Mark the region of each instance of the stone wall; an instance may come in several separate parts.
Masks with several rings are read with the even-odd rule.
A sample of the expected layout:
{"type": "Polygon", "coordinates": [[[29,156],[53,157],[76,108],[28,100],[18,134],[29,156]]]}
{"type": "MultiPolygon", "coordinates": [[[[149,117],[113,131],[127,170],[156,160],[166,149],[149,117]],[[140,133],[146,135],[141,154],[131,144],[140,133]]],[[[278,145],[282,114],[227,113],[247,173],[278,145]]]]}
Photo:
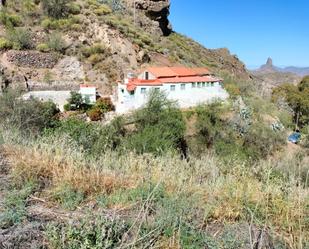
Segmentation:
{"type": "Polygon", "coordinates": [[[12,50],[7,53],[7,59],[9,62],[14,64],[20,67],[41,68],[53,68],[57,63],[59,59],[59,55],[58,55],[54,53],[43,53],[35,51],[18,51],[12,50]]]}

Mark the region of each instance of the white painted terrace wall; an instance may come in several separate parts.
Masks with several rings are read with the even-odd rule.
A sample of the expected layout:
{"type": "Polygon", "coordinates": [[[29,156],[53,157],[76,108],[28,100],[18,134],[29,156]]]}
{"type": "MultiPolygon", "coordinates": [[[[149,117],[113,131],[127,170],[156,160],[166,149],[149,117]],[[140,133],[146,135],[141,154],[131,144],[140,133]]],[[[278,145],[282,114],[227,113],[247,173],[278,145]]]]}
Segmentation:
{"type": "Polygon", "coordinates": [[[196,106],[203,103],[209,103],[217,99],[224,100],[228,98],[229,96],[225,89],[221,85],[219,82],[215,82],[212,86],[209,82],[209,85],[204,87],[198,87],[192,88],[192,83],[186,83],[183,91],[180,83],[174,84],[165,84],[162,86],[138,86],[135,90],[134,96],[132,95],[126,90],[126,86],[122,84],[119,84],[117,94],[118,94],[118,98],[115,104],[116,106],[116,112],[121,113],[125,113],[139,108],[143,106],[147,101],[149,91],[154,88],[160,89],[161,91],[165,92],[170,100],[177,101],[180,108],[187,108],[191,107],[196,106]],[[175,91],[171,91],[171,85],[175,86],[175,91]],[[146,89],[146,93],[142,93],[142,88],[146,89]]]}

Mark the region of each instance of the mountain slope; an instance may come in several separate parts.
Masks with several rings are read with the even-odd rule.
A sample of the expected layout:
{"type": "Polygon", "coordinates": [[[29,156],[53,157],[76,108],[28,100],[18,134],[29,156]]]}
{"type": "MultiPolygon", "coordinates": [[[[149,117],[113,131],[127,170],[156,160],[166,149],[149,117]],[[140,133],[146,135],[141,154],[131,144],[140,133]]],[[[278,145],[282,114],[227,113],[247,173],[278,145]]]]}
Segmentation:
{"type": "Polygon", "coordinates": [[[95,83],[103,94],[110,94],[117,80],[121,80],[128,71],[136,70],[149,64],[168,65],[207,66],[216,73],[224,73],[243,80],[250,80],[251,77],[244,65],[236,56],[232,56],[227,49],[209,50],[191,39],[172,31],[168,18],[170,1],[166,0],[156,1],[147,1],[139,0],[134,2],[130,0],[120,2],[104,0],[104,5],[95,0],[79,1],[69,1],[67,14],[58,18],[51,18],[44,10],[44,2],[30,0],[28,5],[13,1],[7,1],[7,5],[2,13],[2,24],[0,30],[1,42],[0,46],[2,51],[0,59],[2,75],[2,87],[12,83],[23,87],[27,85],[34,89],[74,89],[81,83],[95,83]],[[21,39],[28,39],[26,44],[17,44],[21,39]],[[12,26],[4,20],[15,20],[12,26]],[[18,37],[18,33],[24,37],[18,37]]]}

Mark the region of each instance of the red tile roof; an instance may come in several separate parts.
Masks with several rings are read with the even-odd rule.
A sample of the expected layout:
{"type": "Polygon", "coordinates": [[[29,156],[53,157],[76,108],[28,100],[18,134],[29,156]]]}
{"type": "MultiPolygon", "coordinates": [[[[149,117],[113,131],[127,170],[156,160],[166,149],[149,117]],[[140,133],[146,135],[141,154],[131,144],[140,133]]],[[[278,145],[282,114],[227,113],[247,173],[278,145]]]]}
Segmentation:
{"type": "Polygon", "coordinates": [[[90,84],[80,84],[80,88],[94,88],[97,86],[90,84]]]}
{"type": "Polygon", "coordinates": [[[172,83],[176,84],[183,83],[204,82],[218,82],[222,81],[222,79],[213,77],[211,76],[194,76],[190,77],[176,77],[162,78],[154,80],[146,80],[134,79],[130,79],[128,84],[127,85],[127,91],[131,91],[135,90],[137,86],[161,86],[165,83],[172,83]]]}
{"type": "Polygon", "coordinates": [[[184,77],[201,75],[205,75],[210,74],[210,71],[206,68],[197,68],[179,67],[151,67],[143,71],[148,71],[158,78],[175,77],[184,77]]]}
{"type": "Polygon", "coordinates": [[[133,91],[138,86],[161,86],[165,83],[176,83],[174,84],[180,83],[203,82],[214,82],[223,81],[222,79],[209,76],[210,72],[207,68],[197,68],[175,67],[151,67],[144,70],[144,72],[147,71],[153,74],[157,79],[153,80],[144,80],[135,78],[133,79],[129,79],[129,83],[127,85],[127,91],[133,91]]]}

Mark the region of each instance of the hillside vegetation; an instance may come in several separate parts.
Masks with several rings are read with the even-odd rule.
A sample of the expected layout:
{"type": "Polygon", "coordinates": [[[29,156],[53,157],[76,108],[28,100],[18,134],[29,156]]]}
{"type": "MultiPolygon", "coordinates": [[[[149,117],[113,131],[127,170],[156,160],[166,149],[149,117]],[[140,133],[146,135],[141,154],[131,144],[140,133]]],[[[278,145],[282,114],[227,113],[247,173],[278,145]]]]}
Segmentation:
{"type": "MultiPolygon", "coordinates": [[[[50,103],[40,103],[35,100],[22,101],[15,93],[8,91],[0,99],[0,107],[2,134],[2,154],[8,159],[10,180],[3,191],[5,199],[1,205],[0,225],[4,232],[14,227],[23,227],[33,225],[33,219],[40,224],[39,228],[34,226],[27,232],[36,238],[36,244],[44,241],[47,248],[250,248],[306,248],[309,228],[308,217],[308,142],[303,141],[302,146],[286,145],[287,131],[293,127],[293,115],[289,108],[263,100],[250,91],[239,90],[244,97],[234,96],[227,102],[198,107],[185,111],[179,110],[176,103],[169,102],[163,93],[151,92],[148,105],[129,116],[118,118],[104,126],[98,123],[86,123],[76,115],[68,119],[59,120],[55,106],[50,103]]],[[[32,243],[29,236],[16,243],[16,233],[9,235],[5,243],[12,245],[32,243]]],[[[300,89],[306,88],[305,79],[300,85],[300,89]]],[[[306,123],[301,123],[305,135],[306,123]]]]}
{"type": "MultiPolygon", "coordinates": [[[[162,36],[157,27],[156,21],[151,20],[143,10],[137,9],[135,23],[133,16],[132,4],[128,1],[66,0],[40,1],[28,0],[24,1],[8,0],[0,12],[0,48],[2,56],[1,62],[3,69],[2,85],[14,84],[25,87],[25,75],[30,85],[46,89],[72,86],[72,90],[82,82],[96,83],[102,93],[110,93],[116,81],[122,79],[127,72],[150,64],[167,65],[207,66],[217,73],[226,74],[246,80],[251,78],[244,66],[236,56],[232,56],[227,49],[209,50],[192,40],[180,34],[174,32],[167,36],[162,36]],[[40,51],[43,55],[38,54],[33,51],[40,51]],[[57,59],[52,59],[56,53],[57,59]],[[50,64],[45,62],[51,60],[50,64]]],[[[158,5],[160,10],[160,2],[150,1],[154,6],[158,5]]]]}

